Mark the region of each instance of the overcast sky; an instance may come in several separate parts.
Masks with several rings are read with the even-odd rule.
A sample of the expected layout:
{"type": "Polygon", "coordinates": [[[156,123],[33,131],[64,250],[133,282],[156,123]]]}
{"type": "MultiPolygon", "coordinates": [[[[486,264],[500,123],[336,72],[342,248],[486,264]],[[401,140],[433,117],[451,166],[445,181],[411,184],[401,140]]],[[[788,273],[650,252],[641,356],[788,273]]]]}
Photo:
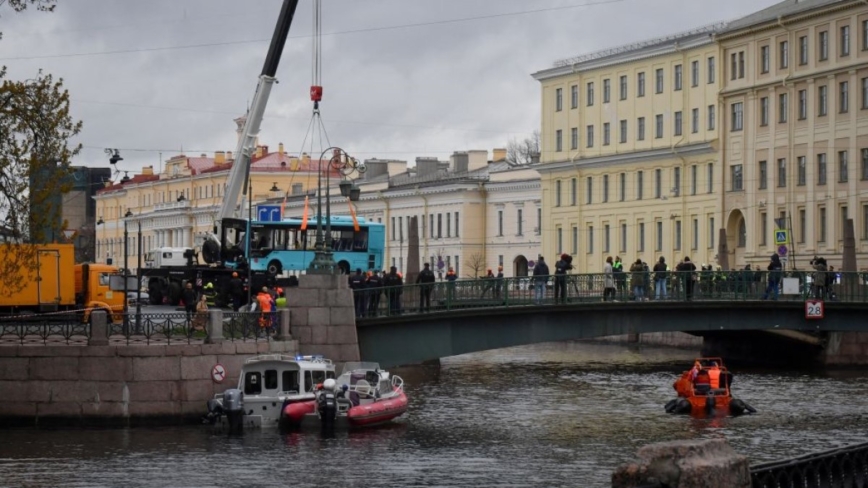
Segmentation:
{"type": "MultiPolygon", "coordinates": [[[[678,32],[724,20],[731,20],[778,2],[768,0],[323,0],[322,82],[325,92],[322,117],[330,142],[361,158],[397,158],[412,161],[419,155],[446,159],[455,150],[503,148],[511,138],[523,138],[539,128],[539,85],[530,75],[560,59],[678,32]]],[[[61,0],[53,14],[30,10],[16,15],[7,6],[0,9],[0,64],[7,66],[9,79],[33,79],[41,69],[63,79],[72,96],[72,115],[85,123],[79,141],[85,146],[75,165],[108,166],[103,148],[119,148],[124,159],[119,167],[132,172],[181,152],[192,155],[236,148],[234,118],[244,113],[253,95],[282,0],[61,0]]],[[[303,143],[311,117],[312,0],[301,0],[281,62],[259,140],[274,149],[282,141],[288,151],[317,154],[327,147],[318,141],[303,143]]]]}

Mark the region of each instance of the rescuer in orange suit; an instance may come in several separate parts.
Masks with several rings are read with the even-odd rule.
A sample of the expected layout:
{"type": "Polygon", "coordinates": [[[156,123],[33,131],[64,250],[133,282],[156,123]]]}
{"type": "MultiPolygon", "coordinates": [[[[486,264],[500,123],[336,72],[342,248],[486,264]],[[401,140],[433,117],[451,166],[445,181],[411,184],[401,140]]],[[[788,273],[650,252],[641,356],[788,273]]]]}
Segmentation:
{"type": "Polygon", "coordinates": [[[708,369],[710,388],[715,389],[720,388],[720,379],[721,371],[717,363],[718,362],[712,362],[712,365],[708,369]]]}

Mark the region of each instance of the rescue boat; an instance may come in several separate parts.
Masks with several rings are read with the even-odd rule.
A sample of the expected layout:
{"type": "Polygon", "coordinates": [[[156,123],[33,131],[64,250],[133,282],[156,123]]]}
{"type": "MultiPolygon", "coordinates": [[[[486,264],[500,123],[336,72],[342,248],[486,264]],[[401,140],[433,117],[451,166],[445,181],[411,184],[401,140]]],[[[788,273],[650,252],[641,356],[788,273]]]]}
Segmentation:
{"type": "Polygon", "coordinates": [[[686,371],[674,382],[673,387],[677,393],[677,398],[669,401],[664,408],[667,413],[682,414],[690,414],[694,416],[711,415],[728,415],[737,416],[747,413],[756,413],[755,409],[742,400],[734,398],[731,393],[732,374],[725,366],[721,358],[697,358],[694,363],[694,368],[686,371]],[[716,380],[713,384],[710,378],[708,383],[695,381],[697,374],[702,378],[701,370],[716,376],[716,380]]]}

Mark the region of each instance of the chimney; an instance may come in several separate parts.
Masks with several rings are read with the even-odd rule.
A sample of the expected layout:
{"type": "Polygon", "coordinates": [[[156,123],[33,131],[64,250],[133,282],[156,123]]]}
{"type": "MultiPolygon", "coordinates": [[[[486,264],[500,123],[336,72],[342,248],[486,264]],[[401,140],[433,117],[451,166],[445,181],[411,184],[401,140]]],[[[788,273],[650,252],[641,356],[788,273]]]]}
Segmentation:
{"type": "Polygon", "coordinates": [[[539,164],[540,162],[540,153],[532,153],[531,156],[531,164],[539,164]]]}
{"type": "Polygon", "coordinates": [[[263,156],[267,156],[269,153],[269,147],[266,145],[262,145],[261,147],[263,156]]]}
{"type": "Polygon", "coordinates": [[[306,153],[302,153],[301,162],[302,164],[302,168],[306,169],[307,171],[316,170],[312,168],[311,167],[311,160],[310,156],[306,153]]]}
{"type": "Polygon", "coordinates": [[[291,171],[297,171],[299,170],[300,162],[299,158],[295,157],[290,157],[289,160],[289,166],[291,171]]]}
{"type": "Polygon", "coordinates": [[[472,150],[468,152],[468,166],[467,171],[473,171],[478,170],[484,168],[488,165],[488,150],[472,150]]]}
{"type": "Polygon", "coordinates": [[[226,153],[223,151],[216,151],[214,157],[214,161],[215,165],[221,165],[226,163],[226,153]]]}
{"type": "Polygon", "coordinates": [[[234,161],[232,151],[227,151],[226,154],[226,160],[227,162],[231,161],[234,161]]]}
{"type": "Polygon", "coordinates": [[[282,156],[285,154],[284,148],[284,144],[281,142],[280,144],[279,142],[278,151],[279,155],[282,156]]]}
{"type": "Polygon", "coordinates": [[[453,173],[463,173],[468,171],[469,156],[467,152],[456,152],[451,156],[452,168],[453,173]]]}
{"type": "Polygon", "coordinates": [[[154,174],[153,171],[153,166],[146,166],[142,168],[141,174],[145,176],[151,176],[154,174]]]}
{"type": "Polygon", "coordinates": [[[507,150],[504,148],[496,148],[494,149],[493,150],[493,154],[492,161],[497,162],[506,160],[507,154],[507,150]]]}
{"type": "Polygon", "coordinates": [[[263,153],[262,151],[263,147],[258,145],[257,145],[255,150],[254,157],[258,159],[262,157],[263,153]]]}

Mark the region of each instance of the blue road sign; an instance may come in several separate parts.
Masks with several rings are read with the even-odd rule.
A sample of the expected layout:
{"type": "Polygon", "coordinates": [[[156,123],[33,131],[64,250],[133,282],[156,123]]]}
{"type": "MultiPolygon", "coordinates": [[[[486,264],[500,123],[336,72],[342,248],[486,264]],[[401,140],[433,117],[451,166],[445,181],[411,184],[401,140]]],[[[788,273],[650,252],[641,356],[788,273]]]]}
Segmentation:
{"type": "Polygon", "coordinates": [[[257,205],[257,220],[261,221],[272,222],[276,222],[281,220],[281,209],[280,205],[257,205]]]}
{"type": "Polygon", "coordinates": [[[779,245],[788,244],[788,231],[779,229],[775,231],[775,244],[779,245]]]}

